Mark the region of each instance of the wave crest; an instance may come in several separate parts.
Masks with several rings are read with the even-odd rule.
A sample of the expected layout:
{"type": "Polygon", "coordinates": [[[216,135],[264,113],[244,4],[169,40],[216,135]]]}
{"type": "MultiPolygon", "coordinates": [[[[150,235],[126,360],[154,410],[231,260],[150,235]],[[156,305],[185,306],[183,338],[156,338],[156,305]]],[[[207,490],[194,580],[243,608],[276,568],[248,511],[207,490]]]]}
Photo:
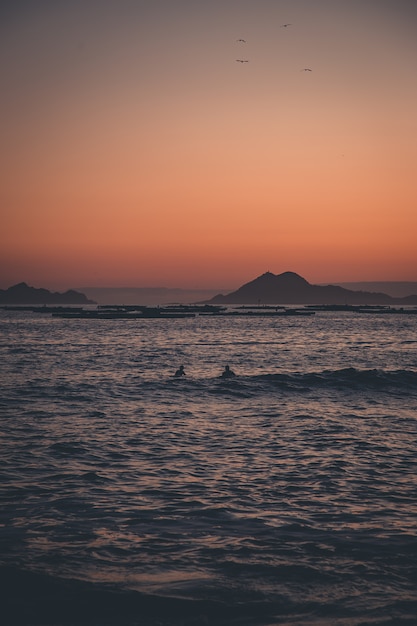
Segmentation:
{"type": "Polygon", "coordinates": [[[255,376],[255,379],[266,382],[286,388],[297,388],[304,387],[315,388],[332,388],[361,389],[366,388],[382,390],[387,389],[391,390],[394,388],[417,391],[417,372],[410,370],[394,370],[368,369],[362,370],[354,368],[344,368],[337,370],[325,370],[321,372],[296,373],[282,374],[270,374],[255,376]]]}

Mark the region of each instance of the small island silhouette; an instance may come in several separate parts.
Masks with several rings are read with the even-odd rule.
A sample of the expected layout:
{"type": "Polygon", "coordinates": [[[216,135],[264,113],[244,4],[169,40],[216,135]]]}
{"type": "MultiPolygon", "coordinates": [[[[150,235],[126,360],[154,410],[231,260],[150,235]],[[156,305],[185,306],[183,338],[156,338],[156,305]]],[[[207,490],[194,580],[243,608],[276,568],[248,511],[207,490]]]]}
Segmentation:
{"type": "Polygon", "coordinates": [[[383,293],[377,293],[362,291],[354,291],[335,285],[320,286],[311,284],[298,274],[289,271],[276,275],[268,271],[255,279],[243,285],[235,291],[225,295],[219,294],[207,301],[208,303],[225,305],[230,304],[273,304],[340,305],[389,305],[393,304],[412,305],[417,305],[417,295],[412,295],[405,297],[393,297],[383,293]]]}
{"type": "MultiPolygon", "coordinates": [[[[208,300],[200,301],[200,304],[227,305],[334,305],[396,305],[413,306],[417,305],[417,295],[411,295],[403,297],[395,297],[382,292],[356,291],[335,285],[313,285],[296,273],[289,271],[276,275],[268,271],[234,291],[225,295],[219,294],[208,300]]],[[[28,286],[24,281],[5,290],[0,289],[0,305],[96,305],[96,301],[88,299],[85,294],[74,290],[69,290],[64,293],[52,292],[46,289],[28,286]]]]}
{"type": "Polygon", "coordinates": [[[96,302],[88,299],[85,294],[73,290],[69,290],[64,293],[52,292],[43,288],[36,288],[28,286],[24,281],[5,290],[0,289],[0,305],[77,305],[96,304],[96,302]]]}

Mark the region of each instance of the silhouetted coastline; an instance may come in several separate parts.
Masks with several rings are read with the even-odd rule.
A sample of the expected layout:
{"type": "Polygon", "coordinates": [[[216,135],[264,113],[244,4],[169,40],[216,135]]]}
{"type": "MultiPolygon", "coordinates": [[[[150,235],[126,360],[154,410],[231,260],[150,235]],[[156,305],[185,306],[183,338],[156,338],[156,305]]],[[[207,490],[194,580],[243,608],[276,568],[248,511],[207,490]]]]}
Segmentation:
{"type": "Polygon", "coordinates": [[[211,304],[289,304],[312,305],[389,305],[393,304],[406,305],[417,305],[417,295],[400,298],[396,298],[383,293],[378,293],[359,291],[352,291],[336,285],[319,286],[311,284],[306,280],[294,272],[285,272],[275,276],[272,272],[268,272],[245,284],[235,291],[226,295],[219,294],[207,302],[211,304]]]}
{"type": "Polygon", "coordinates": [[[33,304],[42,305],[57,304],[68,305],[72,304],[77,305],[97,304],[94,300],[89,300],[85,294],[73,290],[69,290],[63,293],[53,292],[43,288],[35,288],[28,285],[23,281],[5,290],[0,290],[0,304],[22,305],[33,304]]]}
{"type": "Polygon", "coordinates": [[[316,306],[343,306],[347,307],[362,306],[417,306],[417,295],[410,295],[402,297],[396,297],[387,293],[347,289],[339,285],[315,285],[293,272],[285,272],[278,275],[267,272],[240,287],[236,290],[225,294],[216,294],[210,298],[200,299],[205,290],[191,290],[152,288],[111,289],[103,290],[96,288],[89,291],[102,294],[98,300],[90,299],[85,293],[71,289],[63,293],[52,292],[46,289],[30,287],[24,281],[5,290],[0,290],[0,306],[36,306],[95,305],[119,308],[118,313],[121,314],[120,307],[124,307],[132,313],[132,307],[147,308],[149,315],[151,306],[154,311],[153,316],[158,317],[162,311],[166,313],[168,308],[176,307],[175,313],[190,314],[192,304],[199,306],[226,307],[230,305],[247,305],[264,309],[263,314],[267,313],[265,306],[283,307],[283,305],[316,306]],[[107,292],[109,293],[109,302],[100,302],[107,292]]]}

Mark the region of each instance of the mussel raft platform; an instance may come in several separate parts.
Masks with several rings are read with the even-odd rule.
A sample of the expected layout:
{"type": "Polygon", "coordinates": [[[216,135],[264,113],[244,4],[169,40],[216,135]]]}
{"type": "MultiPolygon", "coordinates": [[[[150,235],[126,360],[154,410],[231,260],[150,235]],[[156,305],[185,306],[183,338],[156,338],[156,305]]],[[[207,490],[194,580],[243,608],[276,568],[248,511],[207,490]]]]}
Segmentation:
{"type": "Polygon", "coordinates": [[[187,318],[199,316],[263,316],[306,315],[314,315],[315,311],[299,308],[271,307],[252,307],[244,306],[231,309],[222,306],[208,305],[183,305],[161,306],[156,307],[131,305],[127,306],[115,305],[99,305],[96,309],[92,310],[58,311],[53,311],[52,315],[56,317],[94,319],[170,319],[187,318]]]}
{"type": "Polygon", "coordinates": [[[98,305],[94,308],[84,308],[79,306],[25,305],[4,305],[0,306],[3,310],[26,311],[37,313],[49,314],[55,317],[70,319],[165,319],[191,318],[197,316],[246,317],[312,316],[317,312],[354,312],[362,314],[417,314],[417,308],[402,307],[397,308],[386,305],[305,305],[298,307],[291,307],[279,305],[251,305],[229,306],[202,304],[178,305],[153,306],[139,305],[98,305]]]}

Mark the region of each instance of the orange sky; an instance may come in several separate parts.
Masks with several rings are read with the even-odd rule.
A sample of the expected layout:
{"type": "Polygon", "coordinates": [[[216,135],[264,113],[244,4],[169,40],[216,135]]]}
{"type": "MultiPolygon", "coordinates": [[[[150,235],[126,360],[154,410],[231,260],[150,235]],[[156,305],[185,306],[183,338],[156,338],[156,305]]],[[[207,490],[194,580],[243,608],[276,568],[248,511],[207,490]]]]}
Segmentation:
{"type": "Polygon", "coordinates": [[[1,85],[0,288],[24,281],[34,286],[61,289],[79,286],[157,286],[234,288],[264,272],[296,271],[312,283],[369,280],[417,280],[417,70],[417,8],[413,0],[234,0],[203,3],[193,0],[140,2],[103,0],[40,2],[35,10],[27,0],[3,5],[0,32],[1,85]]]}

